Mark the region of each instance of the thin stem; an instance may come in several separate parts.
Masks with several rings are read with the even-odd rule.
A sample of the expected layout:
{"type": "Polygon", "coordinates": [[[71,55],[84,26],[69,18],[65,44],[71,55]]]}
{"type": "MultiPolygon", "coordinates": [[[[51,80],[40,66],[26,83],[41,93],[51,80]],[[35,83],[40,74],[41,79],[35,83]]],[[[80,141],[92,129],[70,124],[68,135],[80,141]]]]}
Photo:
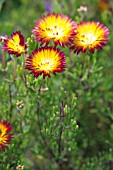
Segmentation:
{"type": "Polygon", "coordinates": [[[26,59],[25,54],[22,54],[22,60],[23,58],[22,63],[22,71],[21,78],[23,82],[26,89],[27,96],[29,99],[29,91],[27,83],[26,75],[25,68],[26,59]]]}
{"type": "Polygon", "coordinates": [[[6,76],[6,66],[5,61],[4,50],[2,48],[2,64],[4,75],[5,78],[6,76]]]}
{"type": "Polygon", "coordinates": [[[14,80],[14,82],[16,78],[17,66],[17,62],[15,58],[13,58],[13,66],[14,70],[13,74],[14,80]]]}
{"type": "MultiPolygon", "coordinates": [[[[62,124],[60,127],[60,131],[58,141],[58,149],[59,157],[60,157],[63,150],[62,143],[62,137],[63,129],[62,124]]],[[[64,120],[64,115],[65,117],[64,110],[64,101],[62,101],[60,109],[60,122],[61,124],[64,120]]],[[[60,170],[63,170],[63,163],[61,159],[59,158],[58,162],[60,170]]]]}
{"type": "Polygon", "coordinates": [[[26,87],[27,87],[27,84],[25,71],[25,63],[26,61],[25,54],[22,54],[23,61],[22,66],[23,70],[23,74],[22,78],[26,87]]]}
{"type": "Polygon", "coordinates": [[[41,92],[41,88],[44,81],[44,79],[42,79],[42,80],[39,87],[37,99],[38,106],[37,107],[37,116],[39,114],[40,106],[40,102],[39,97],[41,92]]]}
{"type": "MultiPolygon", "coordinates": [[[[23,119],[21,117],[20,125],[20,129],[23,135],[23,119]]],[[[22,114],[20,110],[18,110],[19,116],[20,118],[22,114]]]]}
{"type": "Polygon", "coordinates": [[[12,114],[13,106],[12,97],[11,88],[11,84],[9,84],[9,106],[10,114],[9,112],[10,118],[12,118],[12,114]]]}
{"type": "MultiPolygon", "coordinates": [[[[44,78],[43,78],[40,84],[38,92],[37,101],[37,105],[38,103],[36,113],[38,117],[38,124],[40,136],[41,136],[44,148],[47,148],[48,146],[46,139],[42,133],[42,128],[40,120],[40,113],[39,115],[40,109],[40,102],[39,98],[41,91],[42,85],[44,81],[44,78]]],[[[50,158],[51,160],[51,158],[55,158],[55,156],[51,148],[50,147],[47,151],[48,155],[50,158]]]]}
{"type": "Polygon", "coordinates": [[[82,70],[84,67],[85,59],[87,55],[87,53],[84,53],[84,55],[82,59],[82,70]]]}
{"type": "Polygon", "coordinates": [[[20,122],[20,128],[23,135],[23,121],[20,122]]]}
{"type": "Polygon", "coordinates": [[[90,72],[90,61],[88,61],[88,72],[90,72]]]}

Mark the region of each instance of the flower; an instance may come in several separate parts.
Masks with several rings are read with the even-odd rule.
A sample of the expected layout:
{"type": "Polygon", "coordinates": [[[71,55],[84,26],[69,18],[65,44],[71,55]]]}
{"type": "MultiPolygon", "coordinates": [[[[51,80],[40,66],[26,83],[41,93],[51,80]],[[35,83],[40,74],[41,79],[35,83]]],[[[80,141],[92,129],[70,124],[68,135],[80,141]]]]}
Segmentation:
{"type": "Polygon", "coordinates": [[[19,165],[15,168],[18,170],[20,169],[23,170],[24,169],[24,165],[19,165]]]}
{"type": "Polygon", "coordinates": [[[64,72],[65,70],[66,65],[64,52],[60,52],[60,50],[54,47],[55,48],[51,47],[43,47],[38,49],[37,49],[33,51],[31,56],[29,56],[26,60],[26,64],[25,68],[29,70],[31,70],[31,72],[30,73],[34,75],[36,77],[37,77],[42,74],[43,74],[44,79],[46,76],[51,77],[50,74],[51,71],[55,76],[56,72],[64,72]]]}
{"type": "Polygon", "coordinates": [[[74,37],[74,40],[72,44],[71,49],[75,51],[74,52],[78,54],[81,51],[85,53],[87,50],[88,48],[91,53],[94,53],[95,48],[96,49],[98,50],[103,48],[107,43],[109,31],[107,27],[102,24],[98,23],[100,22],[89,21],[87,22],[85,22],[78,24],[77,31],[76,29],[77,33],[74,37]]]}
{"type": "Polygon", "coordinates": [[[23,53],[26,53],[26,45],[24,40],[24,36],[19,32],[21,31],[16,31],[15,33],[14,31],[11,35],[11,37],[7,38],[4,42],[4,48],[3,46],[4,50],[5,51],[6,51],[10,54],[14,54],[18,57],[19,56],[23,53]]]}
{"type": "Polygon", "coordinates": [[[67,46],[72,42],[73,36],[76,32],[75,29],[76,31],[77,24],[68,17],[63,15],[57,14],[51,13],[53,14],[48,14],[38,21],[34,23],[37,24],[33,30],[34,37],[35,36],[37,37],[34,39],[38,42],[39,41],[41,41],[41,45],[45,43],[48,45],[51,39],[52,40],[53,40],[55,45],[66,46],[67,46]]]}
{"type": "Polygon", "coordinates": [[[7,39],[7,37],[6,36],[0,36],[0,42],[5,42],[3,41],[7,39]]]}
{"type": "Polygon", "coordinates": [[[87,12],[88,8],[87,10],[87,6],[81,6],[76,10],[79,12],[87,12]]]}
{"type": "Polygon", "coordinates": [[[10,124],[11,123],[5,122],[7,121],[0,120],[0,147],[2,150],[3,151],[6,149],[4,148],[8,146],[7,145],[12,138],[13,136],[13,134],[9,134],[9,132],[13,129],[10,124]]]}
{"type": "Polygon", "coordinates": [[[24,106],[23,101],[17,101],[16,106],[17,104],[17,108],[19,108],[19,109],[23,107],[24,106]]]}

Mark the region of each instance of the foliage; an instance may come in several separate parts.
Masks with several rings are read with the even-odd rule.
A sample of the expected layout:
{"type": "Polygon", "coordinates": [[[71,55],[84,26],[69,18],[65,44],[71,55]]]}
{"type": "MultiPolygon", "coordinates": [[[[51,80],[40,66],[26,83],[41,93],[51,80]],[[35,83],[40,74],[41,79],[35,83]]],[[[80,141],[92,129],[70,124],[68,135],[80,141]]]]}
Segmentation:
{"type": "MultiPolygon", "coordinates": [[[[24,55],[17,58],[3,51],[3,41],[0,45],[0,78],[1,82],[0,87],[0,119],[10,122],[14,129],[13,131],[14,137],[7,149],[0,154],[0,169],[7,170],[16,169],[18,165],[24,165],[24,170],[38,170],[36,169],[45,170],[61,170],[65,169],[74,170],[109,170],[113,169],[113,103],[113,73],[113,61],[112,57],[113,51],[113,42],[111,38],[113,34],[112,30],[113,22],[112,14],[113,10],[113,5],[112,1],[109,1],[110,9],[108,9],[101,11],[99,7],[99,0],[84,2],[75,0],[67,1],[69,0],[56,0],[52,2],[52,12],[58,13],[62,13],[69,16],[78,23],[85,21],[92,20],[101,22],[109,28],[110,32],[108,45],[101,50],[97,51],[93,54],[89,53],[85,54],[81,53],[78,55],[75,54],[66,47],[58,47],[65,52],[67,65],[66,70],[63,74],[57,74],[49,79],[48,77],[43,80],[43,76],[40,76],[36,79],[24,69],[24,55]],[[88,8],[87,12],[78,12],[77,9],[82,5],[88,8]],[[85,56],[84,64],[83,64],[84,54],[85,56]]],[[[7,1],[5,0],[0,2],[0,18],[1,22],[0,27],[0,35],[9,35],[15,30],[20,30],[23,34],[29,45],[29,49],[28,54],[30,55],[33,50],[39,47],[39,43],[35,43],[34,38],[31,34],[31,31],[34,26],[34,22],[40,18],[46,13],[44,4],[44,0],[42,1],[13,0],[7,1]]]]}

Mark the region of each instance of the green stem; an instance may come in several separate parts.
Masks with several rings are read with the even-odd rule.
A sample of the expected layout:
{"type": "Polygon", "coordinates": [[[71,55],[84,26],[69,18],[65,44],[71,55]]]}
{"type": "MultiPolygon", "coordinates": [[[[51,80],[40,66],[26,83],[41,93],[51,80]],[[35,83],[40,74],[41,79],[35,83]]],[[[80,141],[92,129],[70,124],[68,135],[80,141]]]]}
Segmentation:
{"type": "Polygon", "coordinates": [[[42,123],[40,121],[40,113],[39,115],[40,111],[40,99],[39,99],[41,92],[42,84],[43,84],[45,79],[43,78],[40,84],[37,97],[37,105],[38,103],[36,112],[38,119],[38,126],[41,139],[42,139],[43,145],[44,148],[48,148],[47,153],[48,153],[49,158],[52,159],[50,158],[55,158],[55,156],[51,148],[49,148],[48,147],[47,141],[45,137],[42,133],[42,123]]]}
{"type": "Polygon", "coordinates": [[[87,55],[87,53],[84,53],[84,55],[82,59],[82,70],[84,67],[85,59],[87,55]]]}
{"type": "Polygon", "coordinates": [[[4,77],[6,77],[6,66],[5,61],[4,50],[2,48],[2,65],[3,69],[4,77]]]}
{"type": "Polygon", "coordinates": [[[25,54],[22,54],[23,62],[22,61],[23,74],[23,80],[25,84],[26,87],[27,84],[26,80],[25,67],[25,63],[26,61],[25,54]]]}
{"type": "Polygon", "coordinates": [[[13,64],[14,70],[13,74],[14,80],[15,82],[16,76],[17,64],[17,62],[15,58],[13,58],[13,64]]]}
{"type": "MultiPolygon", "coordinates": [[[[62,124],[60,125],[60,129],[58,141],[58,152],[60,158],[61,156],[61,154],[63,150],[62,143],[62,137],[63,129],[62,124]]],[[[62,123],[64,121],[64,101],[62,101],[60,108],[60,123],[62,123]]],[[[63,170],[63,160],[62,162],[61,158],[58,159],[59,169],[62,170],[63,170]]]]}
{"type": "Polygon", "coordinates": [[[44,81],[44,78],[43,78],[40,84],[38,92],[37,101],[38,103],[37,110],[36,114],[37,113],[38,116],[39,114],[40,106],[40,102],[39,98],[41,91],[42,85],[44,81]]]}
{"type": "Polygon", "coordinates": [[[10,120],[12,118],[12,114],[13,106],[12,97],[11,88],[12,84],[9,83],[9,112],[10,120]]]}

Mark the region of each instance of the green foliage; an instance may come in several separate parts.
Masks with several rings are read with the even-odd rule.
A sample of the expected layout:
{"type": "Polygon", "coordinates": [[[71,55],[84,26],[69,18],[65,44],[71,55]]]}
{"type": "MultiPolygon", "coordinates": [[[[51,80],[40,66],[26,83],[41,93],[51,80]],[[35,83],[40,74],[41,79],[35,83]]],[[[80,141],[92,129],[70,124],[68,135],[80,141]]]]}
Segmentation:
{"type": "MultiPolygon", "coordinates": [[[[113,43],[112,39],[113,35],[112,29],[113,23],[112,13],[113,9],[101,12],[97,7],[98,1],[83,1],[85,2],[75,0],[67,1],[54,0],[53,3],[52,12],[62,13],[67,15],[78,22],[92,20],[100,21],[106,25],[110,30],[109,43],[102,51],[96,51],[93,55],[88,53],[85,57],[84,64],[83,63],[84,54],[76,55],[67,48],[60,49],[65,52],[67,65],[66,72],[45,79],[41,76],[36,79],[27,71],[23,69],[25,55],[17,58],[6,53],[1,50],[0,55],[1,62],[0,65],[0,119],[9,121],[13,127],[14,138],[6,150],[0,154],[0,169],[7,170],[16,169],[18,165],[24,165],[24,170],[64,170],[113,170],[113,73],[113,61],[112,57],[113,51],[113,43]],[[89,7],[87,12],[80,13],[76,10],[82,5],[89,7]]],[[[35,42],[34,38],[31,34],[31,31],[34,26],[34,22],[46,13],[44,7],[44,1],[11,0],[10,1],[2,0],[0,3],[0,35],[10,35],[15,30],[20,30],[24,35],[29,45],[28,54],[30,55],[34,49],[38,48],[40,44],[35,42]]],[[[4,45],[1,42],[0,49],[4,45]]],[[[111,8],[113,3],[110,0],[111,8]]]]}

